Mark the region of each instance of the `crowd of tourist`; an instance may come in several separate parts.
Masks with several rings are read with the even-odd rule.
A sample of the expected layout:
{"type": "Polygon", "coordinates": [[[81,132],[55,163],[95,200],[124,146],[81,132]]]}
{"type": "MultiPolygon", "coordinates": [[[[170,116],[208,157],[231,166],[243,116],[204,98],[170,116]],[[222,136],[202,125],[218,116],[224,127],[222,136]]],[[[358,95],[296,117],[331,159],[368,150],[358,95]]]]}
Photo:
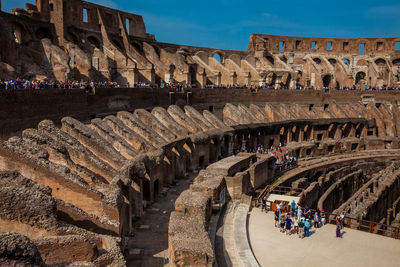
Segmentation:
{"type": "MultiPolygon", "coordinates": [[[[275,227],[280,229],[280,233],[286,233],[286,235],[296,235],[300,238],[306,238],[310,236],[310,231],[312,228],[317,229],[321,228],[327,223],[326,218],[326,214],[324,210],[312,210],[309,208],[301,208],[293,199],[293,202],[285,206],[283,202],[277,203],[275,208],[274,215],[275,227]]],[[[341,238],[342,236],[342,230],[344,226],[344,215],[343,213],[335,218],[336,224],[336,237],[341,238]]],[[[263,210],[267,211],[267,201],[265,196],[262,200],[262,212],[263,210]]]]}
{"type": "Polygon", "coordinates": [[[114,88],[121,87],[115,82],[110,82],[106,81],[102,82],[98,82],[90,81],[92,82],[84,81],[47,81],[27,80],[18,78],[14,80],[0,80],[0,89],[81,89],[104,88],[114,88]]]}
{"type": "MultiPolygon", "coordinates": [[[[139,83],[119,85],[117,82],[102,81],[104,82],[92,81],[46,81],[30,80],[17,78],[13,80],[0,80],[0,89],[77,89],[100,88],[115,88],[119,87],[134,88],[167,88],[179,90],[195,88],[199,88],[198,84],[174,83],[176,82],[168,83],[162,81],[158,84],[152,84],[143,82],[139,83]]],[[[218,84],[208,84],[203,87],[209,89],[243,89],[248,90],[251,92],[257,92],[260,90],[289,90],[289,88],[280,84],[278,88],[274,85],[240,85],[236,84],[230,85],[218,84]]],[[[399,91],[400,87],[386,87],[378,88],[369,86],[364,88],[349,87],[331,88],[327,88],[325,87],[321,88],[323,91],[328,92],[332,90],[343,90],[347,91],[354,90],[365,90],[369,91],[384,90],[394,90],[399,91]]],[[[303,87],[299,85],[294,90],[317,90],[317,88],[311,87],[303,87]]]]}

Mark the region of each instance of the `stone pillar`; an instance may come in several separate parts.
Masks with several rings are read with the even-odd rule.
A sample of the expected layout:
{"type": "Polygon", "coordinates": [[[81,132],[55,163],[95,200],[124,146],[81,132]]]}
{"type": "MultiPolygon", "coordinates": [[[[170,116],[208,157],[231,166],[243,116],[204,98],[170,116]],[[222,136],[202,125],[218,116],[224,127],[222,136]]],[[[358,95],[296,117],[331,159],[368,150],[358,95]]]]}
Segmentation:
{"type": "Polygon", "coordinates": [[[252,73],[248,72],[247,81],[247,85],[250,86],[251,84],[251,74],[252,73]]]}
{"type": "Polygon", "coordinates": [[[231,76],[232,78],[232,85],[238,84],[237,83],[237,75],[235,71],[231,76]]]}
{"type": "Polygon", "coordinates": [[[197,77],[198,82],[199,80],[200,86],[204,88],[206,86],[207,82],[207,78],[205,70],[202,70],[204,71],[200,74],[197,73],[196,75],[197,77]]]}
{"type": "Polygon", "coordinates": [[[287,132],[288,130],[287,135],[287,140],[286,141],[287,145],[292,141],[292,137],[293,133],[291,129],[290,131],[288,128],[287,132]]]}
{"type": "Polygon", "coordinates": [[[246,141],[244,136],[243,135],[241,147],[241,151],[246,151],[246,147],[247,139],[246,141]]]}
{"type": "Polygon", "coordinates": [[[275,82],[275,89],[279,89],[281,83],[282,77],[283,76],[277,76],[275,82]]]}
{"type": "Polygon", "coordinates": [[[290,84],[289,89],[293,90],[296,89],[297,83],[296,81],[292,79],[290,82],[290,84]]]}
{"type": "Polygon", "coordinates": [[[310,85],[311,87],[315,87],[315,73],[312,73],[311,76],[311,81],[310,85]]]}
{"type": "Polygon", "coordinates": [[[300,128],[299,135],[299,140],[297,141],[302,142],[304,138],[304,129],[302,128],[300,128]]]}
{"type": "Polygon", "coordinates": [[[232,156],[233,154],[233,150],[234,144],[231,139],[228,144],[228,156],[232,156]]]}

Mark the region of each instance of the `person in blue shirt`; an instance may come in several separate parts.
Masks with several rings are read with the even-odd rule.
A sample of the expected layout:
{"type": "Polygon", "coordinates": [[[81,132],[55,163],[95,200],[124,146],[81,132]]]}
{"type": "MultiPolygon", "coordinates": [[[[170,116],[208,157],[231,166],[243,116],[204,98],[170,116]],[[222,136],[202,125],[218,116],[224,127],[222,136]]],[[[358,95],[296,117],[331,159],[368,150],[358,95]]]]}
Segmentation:
{"type": "Polygon", "coordinates": [[[294,217],[295,217],[295,212],[296,204],[294,200],[293,201],[291,204],[291,216],[294,217]]]}
{"type": "Polygon", "coordinates": [[[304,225],[304,237],[309,237],[310,225],[311,227],[310,221],[307,219],[304,225]]]}
{"type": "Polygon", "coordinates": [[[289,216],[287,216],[286,221],[286,235],[291,234],[291,227],[292,221],[289,216]]]}

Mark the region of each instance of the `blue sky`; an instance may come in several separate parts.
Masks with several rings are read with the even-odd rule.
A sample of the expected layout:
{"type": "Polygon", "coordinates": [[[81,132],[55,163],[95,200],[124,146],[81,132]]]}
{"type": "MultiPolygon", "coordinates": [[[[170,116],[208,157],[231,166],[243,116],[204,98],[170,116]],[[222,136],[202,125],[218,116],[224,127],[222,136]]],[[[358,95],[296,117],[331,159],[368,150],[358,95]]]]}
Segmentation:
{"type": "MultiPolygon", "coordinates": [[[[362,0],[337,0],[331,1],[311,0],[307,1],[293,0],[229,0],[205,0],[199,1],[177,0],[147,0],[143,1],[113,0],[100,0],[91,2],[142,15],[146,24],[148,33],[155,34],[157,40],[163,42],[200,46],[214,47],[224,49],[246,50],[251,33],[312,37],[341,37],[345,38],[360,37],[400,37],[400,0],[362,0]]],[[[35,2],[31,0],[2,0],[3,10],[8,12],[14,7],[23,7],[25,2],[35,2]]]]}

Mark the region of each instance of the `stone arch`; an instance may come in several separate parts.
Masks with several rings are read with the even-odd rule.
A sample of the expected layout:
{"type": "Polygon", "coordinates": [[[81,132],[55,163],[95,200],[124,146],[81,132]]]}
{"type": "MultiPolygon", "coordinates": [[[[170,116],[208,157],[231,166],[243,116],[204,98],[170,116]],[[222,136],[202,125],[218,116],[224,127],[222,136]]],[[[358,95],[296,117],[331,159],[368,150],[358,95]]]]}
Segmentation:
{"type": "Polygon", "coordinates": [[[234,62],[238,65],[240,66],[241,59],[240,55],[236,54],[233,54],[228,57],[228,58],[234,62]]]}
{"type": "Polygon", "coordinates": [[[101,44],[99,39],[97,37],[93,36],[89,36],[88,38],[87,36],[87,39],[91,45],[92,45],[97,48],[100,48],[100,44],[101,44]]]}
{"type": "Polygon", "coordinates": [[[366,79],[366,73],[361,71],[357,73],[355,77],[355,82],[356,86],[360,81],[362,81],[366,79]]]}
{"type": "Polygon", "coordinates": [[[343,58],[343,61],[345,65],[350,66],[350,60],[346,58],[343,58]]]}
{"type": "Polygon", "coordinates": [[[36,38],[41,39],[39,40],[44,39],[50,39],[53,43],[53,36],[50,30],[48,30],[50,29],[45,27],[41,27],[37,29],[35,33],[36,38]]]}
{"type": "Polygon", "coordinates": [[[222,53],[218,51],[214,52],[212,57],[218,61],[218,62],[222,64],[224,61],[224,57],[222,53]]]}
{"type": "Polygon", "coordinates": [[[195,56],[199,57],[201,59],[205,62],[208,62],[208,53],[204,51],[199,51],[195,53],[195,56]]]}
{"type": "Polygon", "coordinates": [[[392,62],[392,64],[396,66],[400,66],[400,58],[396,58],[398,59],[394,59],[392,62]]]}
{"type": "Polygon", "coordinates": [[[322,62],[320,58],[313,58],[313,60],[316,64],[320,65],[318,64],[322,64],[320,63],[322,62]]]}
{"type": "Polygon", "coordinates": [[[386,60],[382,58],[378,58],[375,60],[375,64],[379,66],[386,66],[387,64],[386,60]]]}
{"type": "Polygon", "coordinates": [[[328,61],[329,61],[331,65],[335,66],[337,62],[336,59],[332,58],[328,59],[328,61]]]}

